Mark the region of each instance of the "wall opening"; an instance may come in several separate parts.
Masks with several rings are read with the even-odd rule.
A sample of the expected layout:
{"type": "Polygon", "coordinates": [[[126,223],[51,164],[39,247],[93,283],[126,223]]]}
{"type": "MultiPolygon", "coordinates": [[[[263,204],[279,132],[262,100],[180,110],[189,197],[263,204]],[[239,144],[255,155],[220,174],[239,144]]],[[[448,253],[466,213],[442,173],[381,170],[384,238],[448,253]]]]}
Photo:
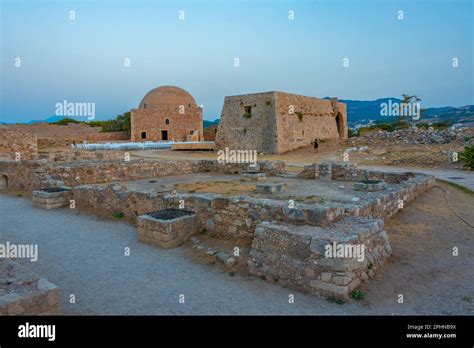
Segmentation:
{"type": "Polygon", "coordinates": [[[4,190],[7,189],[8,185],[8,177],[5,175],[0,174],[0,190],[4,190]]]}
{"type": "Polygon", "coordinates": [[[336,124],[339,137],[339,138],[343,138],[344,136],[344,128],[342,116],[339,112],[336,117],[336,124]]]}
{"type": "Polygon", "coordinates": [[[161,130],[161,140],[168,140],[168,131],[166,130],[161,130]]]}
{"type": "Polygon", "coordinates": [[[244,114],[243,116],[247,118],[250,118],[252,114],[252,107],[250,106],[244,106],[244,114]]]}
{"type": "Polygon", "coordinates": [[[169,125],[170,124],[170,120],[168,119],[166,119],[165,122],[166,125],[169,125]]]}
{"type": "Polygon", "coordinates": [[[146,133],[147,132],[141,132],[141,139],[146,139],[147,138],[146,133]]]}

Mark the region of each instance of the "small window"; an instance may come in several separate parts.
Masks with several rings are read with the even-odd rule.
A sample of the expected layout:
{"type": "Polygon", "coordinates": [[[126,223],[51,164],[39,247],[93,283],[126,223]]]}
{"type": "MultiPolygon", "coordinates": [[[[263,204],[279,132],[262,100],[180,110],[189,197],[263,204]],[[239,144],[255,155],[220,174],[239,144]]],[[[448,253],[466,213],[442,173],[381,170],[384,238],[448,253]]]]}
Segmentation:
{"type": "Polygon", "coordinates": [[[144,103],[144,109],[146,109],[146,103],[144,103]]]}
{"type": "Polygon", "coordinates": [[[189,134],[192,135],[193,135],[194,131],[192,130],[191,129],[189,134]]]}
{"type": "Polygon", "coordinates": [[[141,139],[146,139],[147,138],[146,133],[147,132],[141,132],[141,139]]]}
{"type": "Polygon", "coordinates": [[[253,107],[249,106],[244,106],[244,112],[242,116],[246,118],[251,118],[251,108],[253,107]]]}
{"type": "Polygon", "coordinates": [[[165,122],[166,125],[169,125],[170,124],[170,120],[168,119],[166,119],[165,122]]]}

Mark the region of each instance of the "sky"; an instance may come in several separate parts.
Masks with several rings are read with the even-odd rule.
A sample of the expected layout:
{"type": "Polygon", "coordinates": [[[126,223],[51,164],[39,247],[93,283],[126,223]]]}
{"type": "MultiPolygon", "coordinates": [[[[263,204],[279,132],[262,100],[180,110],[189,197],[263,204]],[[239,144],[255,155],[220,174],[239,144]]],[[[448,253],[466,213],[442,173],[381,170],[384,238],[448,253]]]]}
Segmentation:
{"type": "Polygon", "coordinates": [[[11,123],[45,119],[55,114],[57,102],[94,103],[96,119],[108,119],[136,107],[150,89],[163,85],[176,85],[190,92],[204,111],[204,119],[213,120],[219,118],[225,96],[274,90],[318,97],[328,96],[356,100],[372,100],[384,97],[399,97],[402,93],[415,94],[422,98],[422,107],[474,105],[474,82],[473,55],[474,20],[473,0],[292,0],[213,0],[171,1],[149,0],[83,1],[1,0],[1,59],[0,122],[11,123]],[[452,66],[455,58],[459,66],[452,66]]]}

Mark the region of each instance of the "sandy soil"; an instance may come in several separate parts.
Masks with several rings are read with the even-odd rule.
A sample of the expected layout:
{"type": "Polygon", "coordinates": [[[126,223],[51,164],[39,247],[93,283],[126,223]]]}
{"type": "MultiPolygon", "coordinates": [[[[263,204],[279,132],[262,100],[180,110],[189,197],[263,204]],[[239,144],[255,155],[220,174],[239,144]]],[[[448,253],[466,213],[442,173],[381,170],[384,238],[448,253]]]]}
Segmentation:
{"type": "Polygon", "coordinates": [[[450,314],[462,312],[472,314],[474,310],[474,285],[472,281],[474,274],[474,229],[456,217],[447,204],[453,208],[454,212],[474,226],[474,195],[465,193],[448,185],[438,182],[436,186],[413,202],[392,218],[387,220],[385,225],[388,232],[393,251],[392,258],[383,271],[378,273],[375,279],[362,286],[362,290],[368,293],[365,305],[372,307],[381,307],[398,312],[404,307],[410,307],[413,314],[433,313],[450,314]],[[404,295],[404,304],[397,304],[398,294],[404,295]],[[453,247],[458,247],[459,256],[453,256],[453,247]],[[447,202],[444,194],[446,190],[447,202]]]}

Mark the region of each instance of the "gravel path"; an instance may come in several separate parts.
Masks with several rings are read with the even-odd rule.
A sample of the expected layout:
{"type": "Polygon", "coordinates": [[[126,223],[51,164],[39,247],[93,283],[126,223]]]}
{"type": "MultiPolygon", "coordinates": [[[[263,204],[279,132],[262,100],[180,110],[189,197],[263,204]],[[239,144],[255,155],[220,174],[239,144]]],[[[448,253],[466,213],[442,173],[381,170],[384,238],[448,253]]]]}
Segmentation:
{"type": "MultiPolygon", "coordinates": [[[[375,292],[376,303],[352,301],[342,305],[331,303],[321,298],[302,294],[259,279],[251,278],[232,277],[215,267],[198,264],[185,256],[185,247],[168,250],[161,250],[138,242],[136,228],[123,222],[109,220],[67,209],[48,211],[34,208],[28,199],[0,194],[0,243],[39,244],[39,260],[35,264],[23,258],[19,262],[59,286],[61,293],[61,309],[63,314],[229,314],[236,314],[381,314],[385,313],[416,314],[416,306],[398,306],[394,304],[393,294],[377,296],[377,281],[368,282],[369,291],[375,292]],[[295,295],[295,304],[289,304],[287,298],[290,293],[295,295]],[[69,294],[75,294],[76,304],[69,303],[69,294]],[[129,247],[131,251],[130,257],[124,255],[124,247],[129,247]],[[179,294],[185,294],[185,304],[179,303],[179,294]]],[[[445,313],[444,299],[433,302],[432,294],[421,295],[417,304],[424,303],[424,313],[445,313]]],[[[458,305],[452,308],[457,314],[468,313],[467,309],[458,305]]]]}

